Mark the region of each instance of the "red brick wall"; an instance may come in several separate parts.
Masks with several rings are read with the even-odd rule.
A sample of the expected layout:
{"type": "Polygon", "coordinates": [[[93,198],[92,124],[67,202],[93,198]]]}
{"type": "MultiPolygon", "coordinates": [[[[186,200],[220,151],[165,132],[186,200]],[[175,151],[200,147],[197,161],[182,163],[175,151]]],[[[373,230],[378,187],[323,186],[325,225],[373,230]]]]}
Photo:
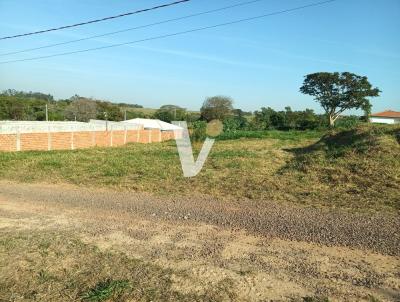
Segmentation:
{"type": "Polygon", "coordinates": [[[20,150],[48,150],[48,134],[46,133],[21,133],[20,136],[20,150]]]}
{"type": "MultiPolygon", "coordinates": [[[[50,145],[50,150],[63,150],[88,148],[96,146],[102,147],[121,146],[127,143],[151,143],[169,140],[174,138],[173,132],[162,132],[159,130],[123,130],[119,131],[88,131],[66,132],[36,133],[19,133],[20,142],[19,146],[21,151],[30,150],[48,150],[50,145]]],[[[0,151],[17,151],[17,134],[0,134],[0,151]]]]}
{"type": "Polygon", "coordinates": [[[0,151],[16,151],[16,135],[10,134],[2,134],[4,135],[0,135],[0,151]]]}

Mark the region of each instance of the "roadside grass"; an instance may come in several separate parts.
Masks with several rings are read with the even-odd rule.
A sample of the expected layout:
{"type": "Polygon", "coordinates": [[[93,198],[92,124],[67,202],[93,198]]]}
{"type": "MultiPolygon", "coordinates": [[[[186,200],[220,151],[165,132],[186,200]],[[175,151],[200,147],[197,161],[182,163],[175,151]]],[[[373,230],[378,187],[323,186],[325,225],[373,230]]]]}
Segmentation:
{"type": "Polygon", "coordinates": [[[182,293],[173,287],[173,276],[179,276],[180,272],[164,269],[144,261],[130,258],[121,253],[100,251],[97,247],[86,244],[72,234],[55,231],[35,231],[31,230],[19,231],[3,229],[0,233],[0,301],[7,301],[169,301],[223,301],[235,299],[236,295],[233,293],[229,279],[225,279],[217,286],[208,290],[203,294],[182,293]],[[14,275],[18,271],[18,278],[14,275]]]}
{"type": "Polygon", "coordinates": [[[225,132],[215,138],[218,140],[230,140],[246,138],[266,139],[267,138],[272,139],[276,139],[286,141],[286,140],[293,141],[301,141],[307,139],[316,139],[321,137],[324,133],[324,131],[316,131],[312,130],[306,131],[281,131],[277,130],[261,131],[244,131],[238,130],[240,131],[225,132]]]}
{"type": "MultiPolygon", "coordinates": [[[[399,209],[400,147],[398,140],[400,127],[365,125],[352,130],[336,131],[324,133],[314,131],[296,132],[269,131],[264,133],[249,134],[244,138],[240,138],[243,133],[235,134],[234,139],[220,138],[216,142],[204,167],[198,176],[191,178],[183,178],[176,146],[174,141],[148,145],[134,144],[116,148],[98,148],[68,151],[0,153],[0,179],[24,182],[70,183],[78,185],[107,187],[166,195],[178,195],[207,194],[221,199],[244,198],[298,203],[307,205],[354,210],[382,210],[395,211],[399,209]],[[247,138],[258,134],[258,138],[247,138]]],[[[194,143],[195,154],[200,150],[202,143],[194,143]]]]}

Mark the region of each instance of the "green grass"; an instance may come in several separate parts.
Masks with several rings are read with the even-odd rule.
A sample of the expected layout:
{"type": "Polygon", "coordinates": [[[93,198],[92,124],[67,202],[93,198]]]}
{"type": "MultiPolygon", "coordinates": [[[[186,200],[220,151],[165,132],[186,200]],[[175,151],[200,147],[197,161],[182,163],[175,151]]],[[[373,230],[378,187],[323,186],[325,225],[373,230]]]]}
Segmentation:
{"type": "Polygon", "coordinates": [[[82,296],[82,301],[104,301],[109,299],[114,296],[120,296],[125,290],[129,288],[129,280],[117,280],[107,279],[98,283],[92,288],[83,295],[82,296]]]}
{"type": "MultiPolygon", "coordinates": [[[[334,131],[326,134],[313,131],[299,132],[270,131],[266,132],[246,132],[246,136],[261,135],[261,138],[241,138],[217,140],[203,169],[198,176],[191,178],[183,178],[175,141],[147,145],[133,144],[116,148],[99,148],[69,151],[35,152],[0,153],[0,179],[28,182],[69,183],[80,185],[99,187],[108,187],[153,193],[163,195],[177,195],[208,194],[222,199],[243,198],[292,202],[315,206],[334,207],[363,210],[399,210],[399,180],[400,162],[399,127],[365,125],[352,130],[334,131]]],[[[201,143],[193,145],[196,152],[201,148],[201,143]]]]}
{"type": "Polygon", "coordinates": [[[324,132],[320,131],[285,131],[272,130],[268,131],[236,131],[223,133],[216,138],[218,140],[229,140],[246,138],[263,139],[267,138],[272,139],[295,141],[301,141],[307,139],[316,139],[321,137],[324,132]]]}

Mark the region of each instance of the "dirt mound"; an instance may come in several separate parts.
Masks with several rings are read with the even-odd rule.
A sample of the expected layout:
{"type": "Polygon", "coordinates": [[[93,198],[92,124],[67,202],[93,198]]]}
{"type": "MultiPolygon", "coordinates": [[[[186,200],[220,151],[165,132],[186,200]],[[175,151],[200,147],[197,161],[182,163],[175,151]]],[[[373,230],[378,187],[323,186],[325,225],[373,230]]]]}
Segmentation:
{"type": "Polygon", "coordinates": [[[316,143],[304,148],[290,149],[296,156],[280,171],[285,175],[294,174],[300,181],[310,185],[309,191],[326,190],[324,197],[334,199],[341,204],[351,203],[348,207],[352,207],[359,202],[361,206],[376,204],[386,207],[399,209],[400,197],[400,126],[364,125],[350,130],[333,130],[316,143]]]}

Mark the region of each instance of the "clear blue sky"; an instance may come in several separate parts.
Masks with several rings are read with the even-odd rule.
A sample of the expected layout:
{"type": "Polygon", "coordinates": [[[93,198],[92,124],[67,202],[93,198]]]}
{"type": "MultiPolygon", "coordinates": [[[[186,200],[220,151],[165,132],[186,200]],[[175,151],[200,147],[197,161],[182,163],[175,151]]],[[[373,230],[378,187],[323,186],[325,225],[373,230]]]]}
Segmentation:
{"type": "MultiPolygon", "coordinates": [[[[146,107],[157,108],[164,104],[176,104],[189,109],[198,110],[206,96],[227,95],[235,99],[235,107],[254,111],[264,105],[280,110],[289,105],[294,109],[312,108],[320,112],[319,106],[310,97],[299,94],[304,74],[320,71],[348,71],[368,76],[372,84],[383,90],[382,96],[373,100],[373,112],[388,109],[400,110],[400,0],[338,0],[338,1],[321,6],[240,24],[127,46],[42,60],[0,65],[0,89],[33,90],[52,94],[57,98],[67,98],[75,94],[118,102],[138,103],[146,107]]],[[[118,1],[100,0],[43,0],[39,1],[23,0],[0,0],[0,36],[16,34],[79,22],[149,7],[173,1],[169,0],[122,0],[118,1]]],[[[294,0],[265,0],[261,2],[230,10],[153,27],[88,41],[4,57],[0,57],[0,61],[45,55],[118,43],[210,25],[303,5],[314,1],[294,0]]],[[[51,33],[0,41],[0,53],[65,41],[154,22],[237,3],[245,0],[193,0],[188,3],[147,13],[51,33]]]]}

